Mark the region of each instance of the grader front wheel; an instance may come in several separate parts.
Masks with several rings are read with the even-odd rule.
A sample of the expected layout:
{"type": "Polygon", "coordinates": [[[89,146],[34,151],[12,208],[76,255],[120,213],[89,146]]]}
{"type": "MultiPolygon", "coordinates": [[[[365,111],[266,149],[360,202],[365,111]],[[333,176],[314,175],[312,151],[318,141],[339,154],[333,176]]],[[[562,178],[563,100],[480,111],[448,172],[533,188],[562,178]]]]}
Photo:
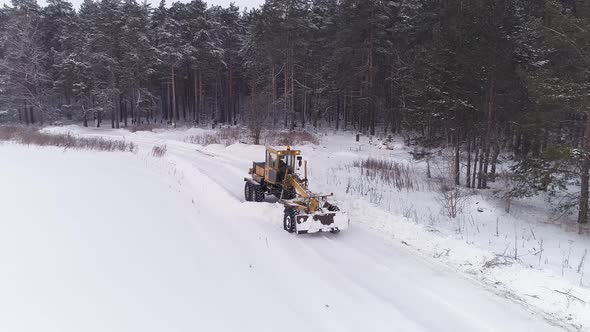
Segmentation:
{"type": "Polygon", "coordinates": [[[297,211],[293,209],[285,209],[284,212],[284,221],[283,219],[284,228],[287,232],[291,233],[295,232],[296,228],[296,221],[297,211]]]}

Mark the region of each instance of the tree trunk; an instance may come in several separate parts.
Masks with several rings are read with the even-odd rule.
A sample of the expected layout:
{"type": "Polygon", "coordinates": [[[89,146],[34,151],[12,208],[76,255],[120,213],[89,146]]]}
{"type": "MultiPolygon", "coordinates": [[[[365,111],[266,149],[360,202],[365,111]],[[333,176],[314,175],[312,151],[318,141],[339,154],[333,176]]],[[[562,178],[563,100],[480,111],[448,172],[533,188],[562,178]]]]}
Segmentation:
{"type": "Polygon", "coordinates": [[[26,125],[29,125],[28,114],[27,105],[27,101],[25,100],[23,100],[23,108],[22,112],[24,115],[24,120],[26,125]]]}
{"type": "Polygon", "coordinates": [[[486,146],[484,156],[483,172],[482,175],[483,175],[482,180],[482,189],[486,189],[487,187],[488,169],[489,165],[490,153],[490,146],[489,142],[486,146]]]}
{"type": "Polygon", "coordinates": [[[123,106],[123,119],[125,129],[127,126],[128,128],[128,113],[127,102],[125,101],[124,100],[122,104],[123,106]]]}
{"type": "Polygon", "coordinates": [[[584,135],[583,144],[584,153],[581,167],[580,178],[581,182],[580,193],[579,209],[578,220],[577,220],[579,224],[588,224],[588,209],[589,191],[590,169],[590,156],[588,155],[590,152],[590,114],[588,111],[586,115],[584,135]]]}
{"type": "Polygon", "coordinates": [[[273,62],[271,72],[272,77],[271,78],[272,86],[272,90],[271,94],[272,98],[272,104],[273,106],[276,100],[277,87],[276,83],[276,79],[275,68],[276,66],[273,62]]]}
{"type": "Polygon", "coordinates": [[[131,121],[132,125],[136,125],[136,127],[139,123],[139,117],[137,113],[138,113],[135,106],[135,90],[133,87],[130,92],[131,92],[131,96],[129,106],[130,104],[130,113],[131,121]]]}
{"type": "Polygon", "coordinates": [[[181,99],[182,101],[182,110],[183,110],[182,114],[182,118],[184,122],[186,122],[187,116],[187,110],[189,106],[189,101],[188,97],[189,93],[189,85],[187,81],[183,80],[184,85],[183,88],[183,95],[181,99]]]}
{"type": "Polygon", "coordinates": [[[30,106],[29,108],[30,116],[29,114],[29,119],[31,124],[34,124],[35,121],[34,116],[34,110],[33,106],[30,106]]]}
{"type": "MultiPolygon", "coordinates": [[[[373,136],[375,135],[375,122],[376,104],[374,86],[373,64],[374,58],[374,36],[373,25],[371,22],[370,26],[369,37],[369,47],[367,72],[368,82],[368,91],[371,95],[369,99],[369,115],[370,135],[373,136]]],[[[370,21],[373,23],[375,14],[374,8],[372,5],[371,8],[370,21]]]]}
{"type": "Polygon", "coordinates": [[[465,185],[467,188],[471,188],[471,144],[472,146],[471,140],[471,136],[467,136],[467,167],[465,179],[465,185]]]}
{"type": "Polygon", "coordinates": [[[486,190],[487,186],[488,174],[488,169],[490,161],[490,153],[492,142],[496,136],[496,126],[495,121],[496,115],[495,95],[496,91],[496,83],[495,72],[492,72],[488,91],[487,114],[487,124],[485,133],[485,137],[483,155],[483,165],[480,164],[481,172],[480,176],[481,188],[486,190]]]}
{"type": "Polygon", "coordinates": [[[285,112],[284,127],[287,128],[288,126],[288,116],[289,106],[288,101],[289,103],[288,94],[288,81],[289,83],[287,71],[288,73],[288,63],[284,63],[284,90],[285,108],[285,112]]]}
{"type": "Polygon", "coordinates": [[[165,111],[165,117],[167,124],[171,124],[171,116],[170,118],[171,112],[171,92],[170,90],[171,84],[167,83],[166,86],[166,101],[165,106],[166,104],[165,111]]]}
{"type": "Polygon", "coordinates": [[[495,141],[493,145],[494,150],[492,156],[491,164],[490,179],[488,179],[492,182],[495,182],[496,176],[496,170],[500,149],[499,145],[497,141],[495,141]]]}
{"type": "Polygon", "coordinates": [[[457,134],[455,145],[455,153],[454,168],[455,175],[454,173],[455,181],[455,185],[459,186],[460,184],[460,148],[459,135],[457,134]]]}
{"type": "Polygon", "coordinates": [[[474,143],[473,147],[475,151],[475,155],[473,161],[473,168],[472,181],[471,188],[476,188],[477,167],[478,165],[479,148],[477,144],[477,138],[474,138],[474,143]]]}
{"type": "Polygon", "coordinates": [[[344,93],[343,107],[344,119],[343,129],[345,130],[347,129],[348,121],[347,103],[347,99],[346,90],[344,93]]]}
{"type": "Polygon", "coordinates": [[[176,127],[177,116],[176,99],[175,75],[174,66],[171,66],[171,78],[172,98],[172,124],[173,128],[177,128],[176,127]]]}
{"type": "Polygon", "coordinates": [[[307,79],[306,70],[305,63],[302,71],[303,75],[303,86],[302,90],[303,96],[303,103],[301,111],[301,124],[302,128],[305,128],[306,119],[307,105],[307,82],[306,77],[307,79]]]}
{"type": "Polygon", "coordinates": [[[205,97],[205,93],[203,87],[203,82],[202,73],[203,72],[199,71],[199,97],[200,107],[199,107],[197,116],[198,118],[197,122],[201,121],[199,119],[201,115],[205,110],[206,106],[205,101],[206,103],[205,97]]]}
{"type": "Polygon", "coordinates": [[[233,80],[233,69],[230,63],[229,67],[228,72],[229,70],[228,77],[228,96],[227,100],[228,100],[227,104],[228,114],[228,122],[231,126],[235,123],[235,116],[234,111],[235,113],[234,105],[234,101],[233,80]]]}
{"type": "MultiPolygon", "coordinates": [[[[478,152],[479,154],[479,167],[478,172],[477,189],[482,189],[484,173],[483,175],[483,167],[485,155],[485,147],[480,147],[478,152]]],[[[485,144],[485,142],[482,143],[485,144]]]]}
{"type": "Polygon", "coordinates": [[[336,110],[336,122],[335,127],[336,125],[336,130],[338,131],[340,127],[340,112],[341,102],[341,98],[339,94],[337,94],[336,99],[337,97],[336,110]]]}
{"type": "Polygon", "coordinates": [[[296,117],[294,101],[295,101],[295,97],[294,76],[294,72],[295,74],[293,63],[291,63],[291,67],[290,88],[290,113],[292,118],[291,129],[292,130],[294,130],[296,125],[296,117]]]}
{"type": "Polygon", "coordinates": [[[589,188],[589,181],[590,177],[589,173],[590,169],[590,157],[585,157],[582,163],[581,172],[580,178],[581,178],[580,196],[579,207],[579,212],[577,221],[581,224],[584,224],[588,223],[588,210],[589,188]]]}
{"type": "Polygon", "coordinates": [[[215,115],[215,124],[223,121],[224,115],[219,113],[219,107],[218,102],[219,104],[219,92],[220,78],[219,69],[218,69],[216,74],[215,89],[215,111],[214,109],[215,115]]]}
{"type": "Polygon", "coordinates": [[[199,93],[197,78],[198,80],[197,74],[197,70],[195,69],[193,73],[194,86],[195,90],[194,92],[193,109],[193,122],[198,123],[200,123],[196,115],[200,113],[196,110],[199,108],[199,96],[198,91],[199,93]]]}
{"type": "Polygon", "coordinates": [[[121,112],[121,101],[120,94],[116,99],[116,101],[115,106],[116,104],[115,111],[115,128],[119,129],[120,128],[121,112]]]}

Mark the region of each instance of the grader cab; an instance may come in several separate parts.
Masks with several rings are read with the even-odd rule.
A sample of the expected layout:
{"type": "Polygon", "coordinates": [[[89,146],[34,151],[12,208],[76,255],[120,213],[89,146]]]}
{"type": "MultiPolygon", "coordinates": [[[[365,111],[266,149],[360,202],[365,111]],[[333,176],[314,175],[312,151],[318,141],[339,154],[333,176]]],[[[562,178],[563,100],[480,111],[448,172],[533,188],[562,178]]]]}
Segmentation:
{"type": "Polygon", "coordinates": [[[265,162],[253,162],[253,166],[249,171],[250,177],[246,177],[244,191],[246,201],[263,202],[267,194],[275,196],[284,207],[283,227],[288,232],[304,233],[331,232],[335,233],[347,228],[349,223],[347,215],[339,211],[339,207],[327,201],[334,194],[322,195],[314,194],[308,189],[307,166],[307,161],[303,161],[300,150],[292,150],[289,146],[285,149],[278,149],[266,147],[265,162]]]}

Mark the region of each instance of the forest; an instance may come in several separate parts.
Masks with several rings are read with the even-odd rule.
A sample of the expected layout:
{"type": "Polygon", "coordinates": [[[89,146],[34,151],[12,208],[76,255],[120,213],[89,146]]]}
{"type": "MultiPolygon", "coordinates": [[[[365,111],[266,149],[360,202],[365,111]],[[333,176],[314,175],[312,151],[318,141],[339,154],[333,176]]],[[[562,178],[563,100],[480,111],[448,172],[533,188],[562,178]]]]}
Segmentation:
{"type": "Polygon", "coordinates": [[[237,7],[208,6],[204,1],[161,3],[157,8],[132,0],[84,0],[78,10],[65,0],[50,0],[43,8],[33,0],[14,0],[0,9],[0,123],[20,123],[26,126],[76,121],[86,126],[128,127],[148,124],[177,125],[228,125],[248,127],[256,138],[266,128],[303,129],[328,128],[377,136],[402,135],[407,143],[427,149],[444,148],[454,155],[453,181],[455,185],[484,190],[506,173],[510,178],[509,197],[524,197],[545,193],[557,199],[563,212],[577,215],[578,223],[588,223],[590,164],[590,0],[268,0],[259,8],[243,10],[237,7]]]}

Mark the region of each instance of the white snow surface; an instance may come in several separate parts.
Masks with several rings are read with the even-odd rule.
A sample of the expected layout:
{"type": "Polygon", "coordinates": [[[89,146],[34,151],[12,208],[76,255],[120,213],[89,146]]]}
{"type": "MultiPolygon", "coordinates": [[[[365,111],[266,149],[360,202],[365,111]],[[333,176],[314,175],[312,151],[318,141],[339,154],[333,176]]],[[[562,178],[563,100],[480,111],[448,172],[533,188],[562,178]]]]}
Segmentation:
{"type": "Polygon", "coordinates": [[[318,191],[334,190],[342,209],[350,213],[351,227],[345,233],[296,236],[282,230],[282,208],[270,199],[263,203],[243,202],[243,178],[253,159],[262,160],[264,147],[243,144],[199,146],[182,142],[183,137],[203,132],[199,129],[131,134],[124,130],[90,129],[75,127],[48,128],[52,132],[70,132],[80,135],[96,135],[135,141],[139,147],[139,153],[108,153],[29,147],[10,144],[0,145],[0,211],[0,331],[322,331],[535,331],[589,330],[587,304],[555,291],[564,291],[581,300],[590,299],[588,288],[575,286],[565,278],[518,264],[484,269],[481,265],[494,256],[488,250],[428,229],[363,198],[336,192],[338,185],[319,181],[337,165],[363,155],[343,146],[343,141],[323,139],[321,146],[303,146],[304,155],[310,160],[310,179],[318,191]],[[163,158],[150,157],[151,147],[166,144],[169,153],[163,158]]]}

